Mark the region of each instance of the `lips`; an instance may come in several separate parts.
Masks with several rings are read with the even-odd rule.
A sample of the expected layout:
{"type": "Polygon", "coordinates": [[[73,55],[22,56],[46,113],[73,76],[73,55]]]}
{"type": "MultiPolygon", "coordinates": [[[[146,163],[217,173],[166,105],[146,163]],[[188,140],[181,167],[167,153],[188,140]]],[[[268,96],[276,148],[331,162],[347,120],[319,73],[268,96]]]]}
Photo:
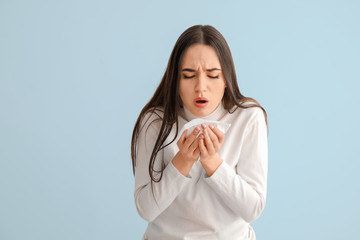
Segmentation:
{"type": "Polygon", "coordinates": [[[194,99],[194,104],[196,107],[203,108],[207,106],[208,102],[209,102],[207,98],[201,97],[197,97],[199,98],[194,99]]]}

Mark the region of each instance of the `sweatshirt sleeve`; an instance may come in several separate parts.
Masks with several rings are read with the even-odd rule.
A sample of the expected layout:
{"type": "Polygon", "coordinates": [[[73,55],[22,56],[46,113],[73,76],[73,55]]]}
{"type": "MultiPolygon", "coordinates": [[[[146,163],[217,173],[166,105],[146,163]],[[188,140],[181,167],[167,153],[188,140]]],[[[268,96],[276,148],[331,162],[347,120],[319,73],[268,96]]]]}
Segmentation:
{"type": "MultiPolygon", "coordinates": [[[[149,173],[149,163],[152,151],[154,147],[159,131],[161,123],[160,119],[155,119],[156,114],[152,114],[149,118],[147,115],[144,117],[145,121],[140,130],[138,139],[137,154],[135,168],[135,188],[134,195],[136,208],[140,216],[147,221],[151,222],[158,216],[170,205],[185,186],[189,182],[191,178],[183,176],[174,166],[171,158],[164,170],[161,181],[157,182],[153,182],[153,193],[151,187],[151,179],[149,173]]],[[[161,170],[161,166],[164,162],[163,155],[163,150],[160,150],[157,155],[154,165],[154,170],[161,170]]],[[[158,179],[158,175],[154,173],[155,178],[158,179]]]]}
{"type": "Polygon", "coordinates": [[[248,124],[244,137],[243,144],[237,165],[234,169],[224,160],[211,177],[206,177],[205,180],[210,186],[224,201],[233,211],[249,223],[253,221],[259,217],[265,206],[267,186],[268,154],[267,129],[264,115],[259,111],[255,118],[248,124]]]}

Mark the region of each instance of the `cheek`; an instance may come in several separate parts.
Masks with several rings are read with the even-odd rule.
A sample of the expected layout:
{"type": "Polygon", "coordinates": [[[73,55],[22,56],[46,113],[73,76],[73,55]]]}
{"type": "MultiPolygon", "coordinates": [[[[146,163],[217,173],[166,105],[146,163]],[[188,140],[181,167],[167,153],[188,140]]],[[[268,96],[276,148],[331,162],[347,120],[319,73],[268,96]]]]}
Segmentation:
{"type": "Polygon", "coordinates": [[[225,82],[218,82],[220,83],[216,84],[216,86],[214,86],[215,93],[218,98],[222,98],[224,94],[226,85],[225,86],[225,82]]]}
{"type": "Polygon", "coordinates": [[[219,81],[215,81],[210,84],[209,83],[209,88],[213,89],[211,90],[223,91],[225,89],[226,85],[225,80],[217,80],[219,81]]]}

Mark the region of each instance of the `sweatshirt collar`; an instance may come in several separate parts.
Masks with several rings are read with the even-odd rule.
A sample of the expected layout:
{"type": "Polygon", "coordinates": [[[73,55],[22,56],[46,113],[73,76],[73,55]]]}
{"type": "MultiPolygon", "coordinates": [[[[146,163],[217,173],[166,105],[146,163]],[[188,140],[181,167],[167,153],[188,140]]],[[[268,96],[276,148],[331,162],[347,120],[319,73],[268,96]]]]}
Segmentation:
{"type": "Polygon", "coordinates": [[[226,113],[226,110],[223,106],[222,102],[220,102],[216,109],[211,113],[208,115],[204,117],[200,117],[193,115],[184,105],[182,109],[183,110],[181,110],[185,119],[185,120],[190,121],[194,119],[199,118],[208,120],[219,121],[222,116],[226,113]]]}

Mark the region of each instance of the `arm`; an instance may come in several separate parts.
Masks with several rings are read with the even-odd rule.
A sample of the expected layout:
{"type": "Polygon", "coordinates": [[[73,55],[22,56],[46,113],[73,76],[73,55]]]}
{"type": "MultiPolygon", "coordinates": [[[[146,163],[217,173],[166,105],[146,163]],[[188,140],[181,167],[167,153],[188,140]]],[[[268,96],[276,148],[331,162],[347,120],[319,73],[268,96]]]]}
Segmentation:
{"type": "Polygon", "coordinates": [[[238,163],[235,170],[224,161],[223,160],[210,177],[205,178],[205,180],[210,186],[224,201],[231,209],[246,221],[249,222],[253,221],[260,215],[264,208],[266,199],[267,181],[268,150],[267,143],[267,129],[264,117],[262,114],[256,116],[247,128],[244,138],[243,144],[238,163]]]}
{"type": "MultiPolygon", "coordinates": [[[[151,116],[142,126],[139,134],[137,156],[135,170],[135,186],[134,197],[137,210],[140,216],[147,221],[152,221],[164,211],[174,200],[190,180],[191,178],[186,177],[177,170],[171,160],[164,170],[162,178],[160,182],[153,182],[154,197],[153,195],[150,183],[151,179],[148,172],[150,157],[158,135],[161,121],[151,122],[155,119],[151,116]]],[[[163,156],[163,149],[157,155],[154,166],[155,170],[161,170],[161,165],[164,161],[163,156]]],[[[145,116],[146,120],[149,117],[145,116]]]]}

